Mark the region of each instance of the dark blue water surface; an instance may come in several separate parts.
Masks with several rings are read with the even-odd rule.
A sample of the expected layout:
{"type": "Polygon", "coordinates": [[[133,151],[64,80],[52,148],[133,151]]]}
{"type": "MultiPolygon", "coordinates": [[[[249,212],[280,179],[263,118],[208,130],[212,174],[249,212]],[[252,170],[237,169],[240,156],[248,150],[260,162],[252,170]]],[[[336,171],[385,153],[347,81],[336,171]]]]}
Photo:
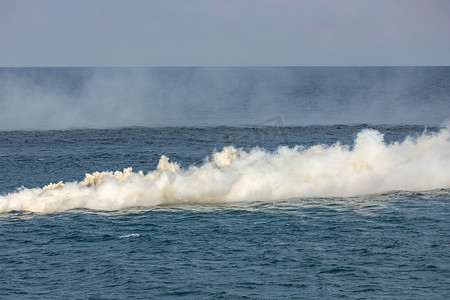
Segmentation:
{"type": "Polygon", "coordinates": [[[450,227],[449,190],[420,193],[393,193],[348,199],[296,199],[271,203],[255,203],[236,205],[162,207],[103,213],[82,210],[46,215],[17,212],[2,216],[0,220],[0,263],[1,267],[0,284],[3,298],[31,297],[44,298],[171,298],[177,296],[192,298],[330,298],[341,297],[364,298],[427,298],[444,299],[450,290],[449,231],[450,227]]]}
{"type": "MultiPolygon", "coordinates": [[[[425,192],[396,192],[348,198],[298,198],[265,203],[163,206],[104,212],[80,210],[48,214],[13,212],[0,215],[0,288],[3,298],[171,298],[177,296],[192,298],[332,298],[337,297],[372,298],[444,298],[450,291],[450,190],[437,190],[425,192]]],[[[278,145],[351,143],[358,132],[369,125],[341,126],[273,127],[153,128],[130,128],[102,130],[30,131],[0,132],[1,194],[12,192],[19,186],[40,187],[51,181],[81,180],[86,172],[118,169],[129,166],[146,171],[154,170],[161,154],[167,155],[185,166],[199,164],[215,149],[230,145],[249,149],[259,145],[273,151],[278,145]]],[[[421,134],[425,129],[421,126],[376,126],[389,142],[421,134]]]]}

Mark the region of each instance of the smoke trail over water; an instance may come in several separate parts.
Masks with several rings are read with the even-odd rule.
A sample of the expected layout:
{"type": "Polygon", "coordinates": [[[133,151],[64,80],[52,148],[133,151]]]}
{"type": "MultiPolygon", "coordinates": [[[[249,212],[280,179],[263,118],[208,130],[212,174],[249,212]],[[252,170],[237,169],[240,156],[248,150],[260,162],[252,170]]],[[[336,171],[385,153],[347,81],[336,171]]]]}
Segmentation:
{"type": "Polygon", "coordinates": [[[407,137],[404,141],[387,144],[383,140],[383,135],[377,131],[368,129],[359,133],[352,146],[337,143],[331,146],[317,145],[306,148],[299,146],[293,148],[281,147],[276,152],[270,152],[257,148],[247,152],[231,146],[215,153],[200,166],[183,169],[175,162],[169,162],[169,158],[162,156],[156,170],[146,174],[126,169],[122,172],[98,172],[87,174],[83,181],[54,184],[41,188],[25,189],[0,197],[0,212],[23,210],[37,212],[53,212],[79,208],[85,208],[99,210],[114,210],[132,207],[184,203],[217,203],[259,201],[270,201],[289,198],[318,196],[322,197],[351,196],[397,190],[417,191],[444,188],[450,188],[450,130],[446,128],[436,133],[426,133],[416,138],[407,137]]]}

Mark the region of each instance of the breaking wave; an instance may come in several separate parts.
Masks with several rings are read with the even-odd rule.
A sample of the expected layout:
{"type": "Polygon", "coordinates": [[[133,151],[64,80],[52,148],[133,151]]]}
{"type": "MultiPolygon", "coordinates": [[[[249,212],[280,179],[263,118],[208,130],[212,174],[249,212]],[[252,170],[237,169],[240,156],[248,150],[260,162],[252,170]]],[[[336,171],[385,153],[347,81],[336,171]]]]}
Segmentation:
{"type": "Polygon", "coordinates": [[[99,210],[117,210],[131,207],[186,203],[215,203],[257,201],[268,201],[298,197],[329,197],[336,196],[343,197],[399,190],[418,191],[442,188],[450,188],[450,131],[447,127],[436,133],[424,133],[418,137],[408,137],[403,141],[385,144],[382,133],[368,128],[357,135],[353,145],[316,145],[308,148],[297,146],[293,148],[281,147],[275,152],[269,152],[263,149],[257,148],[247,152],[232,146],[226,147],[221,151],[213,153],[201,166],[182,169],[178,163],[169,161],[168,157],[162,156],[156,169],[146,174],[142,171],[134,172],[129,168],[114,172],[98,172],[87,174],[83,181],[51,184],[41,188],[23,189],[0,197],[0,213],[23,210],[27,211],[48,213],[80,208],[99,210]]]}

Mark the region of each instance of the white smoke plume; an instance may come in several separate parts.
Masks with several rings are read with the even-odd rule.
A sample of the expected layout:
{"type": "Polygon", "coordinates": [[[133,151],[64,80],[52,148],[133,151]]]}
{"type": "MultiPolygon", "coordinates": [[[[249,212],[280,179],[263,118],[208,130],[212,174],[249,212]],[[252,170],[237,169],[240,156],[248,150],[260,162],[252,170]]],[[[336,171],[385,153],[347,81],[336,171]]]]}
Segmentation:
{"type": "Polygon", "coordinates": [[[300,146],[293,148],[281,147],[273,153],[257,148],[248,152],[229,146],[207,158],[201,166],[183,169],[175,162],[170,162],[166,156],[162,156],[156,169],[146,174],[141,171],[133,173],[130,167],[122,172],[98,172],[87,174],[82,182],[74,182],[51,184],[43,188],[25,189],[0,197],[0,213],[20,210],[45,213],[62,211],[79,208],[98,210],[116,210],[133,207],[146,207],[158,205],[189,203],[220,203],[258,201],[270,201],[302,197],[343,197],[400,190],[415,191],[450,188],[450,130],[446,128],[436,133],[424,133],[416,138],[407,137],[404,141],[387,144],[383,139],[383,135],[377,131],[369,129],[361,131],[357,136],[352,146],[337,144],[331,146],[317,145],[307,148],[300,146]]]}

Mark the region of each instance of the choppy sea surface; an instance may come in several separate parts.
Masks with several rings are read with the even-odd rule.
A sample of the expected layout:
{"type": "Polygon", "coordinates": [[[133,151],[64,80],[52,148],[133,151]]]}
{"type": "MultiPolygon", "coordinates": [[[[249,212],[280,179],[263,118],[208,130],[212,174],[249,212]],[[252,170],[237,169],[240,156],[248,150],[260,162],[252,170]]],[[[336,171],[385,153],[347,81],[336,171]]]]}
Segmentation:
{"type": "MultiPolygon", "coordinates": [[[[2,299],[68,298],[75,299],[147,298],[230,299],[326,298],[445,299],[450,292],[450,134],[442,119],[449,111],[448,68],[376,68],[340,69],[333,68],[277,69],[175,70],[171,68],[154,70],[101,70],[103,88],[137,82],[138,90],[127,111],[125,103],[117,102],[117,93],[106,93],[125,115],[139,110],[137,102],[143,105],[142,111],[151,112],[143,96],[156,90],[139,90],[148,75],[177,84],[175,90],[184,92],[188,103],[200,95],[207,104],[190,108],[187,104],[173,113],[176,92],[158,88],[155,116],[173,126],[126,126],[131,119],[123,118],[124,123],[109,129],[77,128],[109,125],[103,122],[119,112],[94,106],[75,109],[76,101],[83,103],[98,93],[86,92],[87,80],[98,70],[62,69],[0,70],[0,86],[15,85],[0,91],[1,116],[9,118],[8,128],[4,120],[0,137],[0,294],[2,299]],[[30,103],[36,91],[38,96],[69,110],[62,115],[79,117],[90,110],[98,123],[75,118],[67,123],[58,123],[58,117],[39,110],[32,120],[10,117],[17,109],[11,95],[30,103]],[[382,103],[371,96],[375,90],[366,91],[371,79],[385,97],[399,74],[404,82],[419,78],[422,83],[420,93],[412,93],[410,83],[396,86],[398,94],[382,103]],[[227,93],[212,92],[208,87],[190,94],[188,90],[210,84],[210,74],[223,78],[234,72],[240,80],[221,86],[227,93]],[[280,98],[263,97],[257,90],[261,82],[271,96],[278,88],[280,98]],[[407,102],[415,104],[419,112],[402,117],[410,108],[399,109],[407,102]],[[370,100],[374,102],[370,121],[359,122],[370,115],[362,109],[370,100]],[[295,113],[306,116],[312,113],[306,124],[295,124],[295,113]],[[171,118],[177,119],[187,111],[186,125],[171,124],[171,118]],[[250,118],[233,127],[229,124],[244,117],[244,111],[250,118]],[[194,123],[202,115],[211,125],[194,123]],[[216,107],[228,109],[229,115],[216,111],[216,107]],[[38,123],[45,125],[39,130],[29,129],[38,123]],[[396,116],[402,120],[385,126],[396,116]],[[343,124],[349,119],[359,121],[355,124],[343,124]],[[33,85],[29,91],[22,90],[28,83],[33,85]],[[382,105],[392,105],[386,114],[382,105]],[[361,96],[365,102],[356,106],[361,96]]],[[[102,106],[109,101],[101,97],[102,106]]]]}

